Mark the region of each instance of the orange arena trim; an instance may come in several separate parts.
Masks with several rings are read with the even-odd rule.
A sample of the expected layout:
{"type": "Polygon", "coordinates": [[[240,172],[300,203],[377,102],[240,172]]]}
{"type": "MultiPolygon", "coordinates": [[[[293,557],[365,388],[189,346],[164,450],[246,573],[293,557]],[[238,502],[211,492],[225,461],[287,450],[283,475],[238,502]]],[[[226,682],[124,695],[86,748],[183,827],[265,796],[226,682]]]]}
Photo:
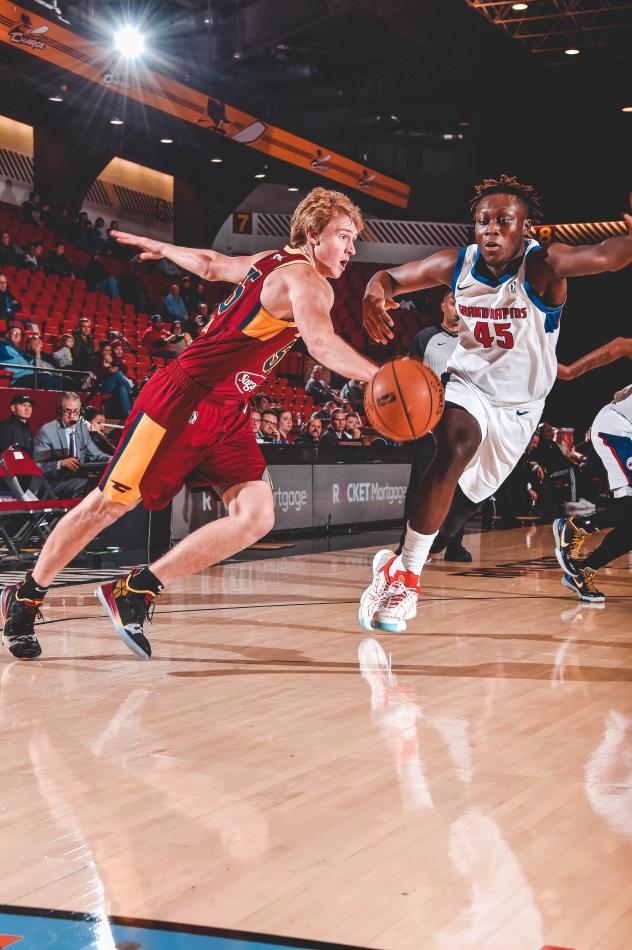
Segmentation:
{"type": "Polygon", "coordinates": [[[132,72],[116,75],[112,68],[112,55],[98,45],[53,22],[5,0],[0,0],[0,39],[7,44],[120,95],[255,149],[268,155],[319,174],[343,185],[402,208],[408,207],[410,187],[404,183],[362,165],[355,161],[263,121],[230,105],[139,65],[132,72]]]}

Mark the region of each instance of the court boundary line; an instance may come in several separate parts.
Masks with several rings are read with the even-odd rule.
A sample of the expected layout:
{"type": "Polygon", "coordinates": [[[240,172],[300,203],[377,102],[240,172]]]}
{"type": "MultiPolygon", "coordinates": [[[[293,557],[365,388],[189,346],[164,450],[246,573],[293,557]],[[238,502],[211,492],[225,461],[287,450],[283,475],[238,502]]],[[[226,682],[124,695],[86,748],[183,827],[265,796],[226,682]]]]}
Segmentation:
{"type": "MultiPolygon", "coordinates": [[[[271,934],[220,928],[207,926],[114,915],[107,915],[107,920],[111,924],[148,930],[162,930],[168,932],[214,937],[230,940],[241,940],[246,943],[262,943],[280,947],[300,948],[306,950],[368,950],[360,946],[291,937],[284,937],[271,934]]],[[[103,920],[104,916],[76,911],[64,911],[45,908],[36,908],[28,906],[0,904],[0,913],[16,916],[68,920],[80,922],[98,922],[103,920]]]]}

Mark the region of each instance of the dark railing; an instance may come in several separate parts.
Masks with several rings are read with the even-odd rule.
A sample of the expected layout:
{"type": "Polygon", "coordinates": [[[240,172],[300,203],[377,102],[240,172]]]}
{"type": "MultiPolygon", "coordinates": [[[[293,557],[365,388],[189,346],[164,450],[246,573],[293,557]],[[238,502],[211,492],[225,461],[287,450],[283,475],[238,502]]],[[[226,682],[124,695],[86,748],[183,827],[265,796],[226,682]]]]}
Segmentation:
{"type": "MultiPolygon", "coordinates": [[[[38,378],[38,374],[55,375],[62,377],[70,375],[75,375],[79,377],[85,377],[90,372],[87,370],[82,370],[62,369],[54,367],[47,368],[39,367],[29,363],[22,364],[2,362],[0,360],[0,367],[10,370],[21,369],[28,370],[34,377],[33,386],[29,388],[39,389],[37,382],[38,378]]],[[[18,378],[15,383],[20,383],[18,378]]],[[[62,386],[59,390],[63,391],[62,386]]]]}

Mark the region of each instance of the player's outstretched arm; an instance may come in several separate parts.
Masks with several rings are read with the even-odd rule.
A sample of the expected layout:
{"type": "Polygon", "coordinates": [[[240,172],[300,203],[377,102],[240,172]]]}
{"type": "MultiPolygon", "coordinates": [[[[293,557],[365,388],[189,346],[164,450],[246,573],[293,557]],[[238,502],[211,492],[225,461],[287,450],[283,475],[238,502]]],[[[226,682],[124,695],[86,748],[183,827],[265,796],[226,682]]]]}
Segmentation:
{"type": "Polygon", "coordinates": [[[141,261],[159,260],[165,257],[184,270],[198,276],[207,281],[225,281],[238,284],[243,279],[254,262],[268,252],[259,253],[255,255],[230,257],[211,250],[182,247],[157,240],[120,231],[113,230],[109,233],[120,244],[137,248],[141,251],[136,258],[141,261]]]}
{"type": "Polygon", "coordinates": [[[570,365],[558,364],[557,378],[566,381],[573,380],[594,369],[611,363],[621,358],[632,358],[632,338],[618,337],[585,355],[570,365]]]}
{"type": "Polygon", "coordinates": [[[458,254],[458,249],[445,249],[423,260],[409,263],[377,272],[372,276],[367,285],[363,302],[363,326],[374,341],[385,344],[393,337],[393,321],[388,311],[398,306],[393,299],[395,295],[450,283],[458,254]]]}
{"type": "Polygon", "coordinates": [[[625,213],[624,218],[628,234],[609,238],[595,245],[569,246],[561,244],[553,244],[545,249],[543,259],[553,279],[577,276],[593,275],[601,273],[621,270],[632,263],[632,215],[625,213]]]}
{"type": "Polygon", "coordinates": [[[284,269],[285,277],[294,320],[311,356],[331,370],[347,377],[368,382],[376,372],[378,367],[359,353],[335,333],[331,319],[330,312],[334,298],[333,290],[324,278],[318,275],[311,267],[295,265],[284,269]]]}

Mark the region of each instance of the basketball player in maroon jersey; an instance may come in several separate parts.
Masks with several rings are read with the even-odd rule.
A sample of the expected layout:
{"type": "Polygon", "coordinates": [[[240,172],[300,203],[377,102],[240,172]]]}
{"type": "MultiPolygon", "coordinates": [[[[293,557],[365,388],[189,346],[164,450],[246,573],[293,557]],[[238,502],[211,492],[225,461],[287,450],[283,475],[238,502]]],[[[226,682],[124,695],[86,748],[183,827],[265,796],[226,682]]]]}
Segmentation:
{"type": "Polygon", "coordinates": [[[317,187],[297,206],[291,221],[290,245],[280,250],[232,258],[213,251],[185,248],[121,232],[111,232],[121,244],[140,248],[139,260],[167,259],[203,279],[235,282],[235,291],[216,309],[200,336],[171,364],[154,375],[141,392],[130,413],[116,451],[97,488],[59,522],[45,544],[33,570],[22,583],[2,590],[3,645],[18,659],[36,659],[42,651],[34,632],[34,622],[49,586],[57,575],[94,537],[141,501],[151,510],[165,508],[193,470],[217,489],[229,516],[199,528],[153,564],[131,571],[127,577],[100,586],[96,592],[123,642],[141,658],[149,659],[152,651],[142,628],[156,596],[169,584],[208,567],[253,544],[272,529],[274,522],[273,496],[265,462],[252,430],[248,401],[300,335],[313,358],[348,378],[369,381],[378,368],[334,333],[330,315],[334,294],[327,280],[340,277],[355,251],[354,242],[363,224],[360,210],[343,194],[317,187]]]}

